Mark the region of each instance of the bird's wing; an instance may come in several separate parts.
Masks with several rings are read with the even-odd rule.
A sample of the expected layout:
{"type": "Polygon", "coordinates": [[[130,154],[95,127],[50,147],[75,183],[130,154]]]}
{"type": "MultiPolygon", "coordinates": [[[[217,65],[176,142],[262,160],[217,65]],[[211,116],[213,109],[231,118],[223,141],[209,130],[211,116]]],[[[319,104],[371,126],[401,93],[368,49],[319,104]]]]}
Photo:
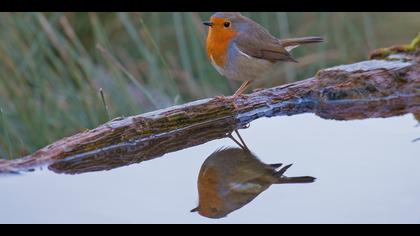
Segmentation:
{"type": "Polygon", "coordinates": [[[297,62],[282,45],[279,40],[274,37],[269,33],[263,29],[259,29],[255,26],[254,30],[246,33],[239,34],[235,40],[236,45],[239,50],[243,53],[247,55],[255,58],[264,59],[272,62],[283,61],[290,61],[297,62]]]}

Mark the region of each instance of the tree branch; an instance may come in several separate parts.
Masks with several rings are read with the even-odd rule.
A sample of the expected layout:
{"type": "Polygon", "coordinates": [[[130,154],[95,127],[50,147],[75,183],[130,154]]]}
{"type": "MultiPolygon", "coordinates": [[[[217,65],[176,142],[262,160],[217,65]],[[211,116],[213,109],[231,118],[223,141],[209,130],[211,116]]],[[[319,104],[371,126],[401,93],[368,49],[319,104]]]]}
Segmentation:
{"type": "Polygon", "coordinates": [[[201,144],[214,139],[223,138],[236,129],[245,127],[252,121],[261,117],[314,113],[323,118],[342,120],[360,119],[376,117],[387,117],[420,112],[420,43],[416,43],[377,50],[371,54],[371,59],[353,64],[334,67],[319,71],[314,77],[301,81],[281,86],[257,91],[236,100],[206,99],[130,117],[115,119],[96,128],[60,140],[39,150],[28,156],[16,160],[0,162],[0,172],[6,172],[27,170],[42,165],[48,165],[51,170],[60,173],[79,173],[111,169],[159,157],[166,153],[201,144]]]}

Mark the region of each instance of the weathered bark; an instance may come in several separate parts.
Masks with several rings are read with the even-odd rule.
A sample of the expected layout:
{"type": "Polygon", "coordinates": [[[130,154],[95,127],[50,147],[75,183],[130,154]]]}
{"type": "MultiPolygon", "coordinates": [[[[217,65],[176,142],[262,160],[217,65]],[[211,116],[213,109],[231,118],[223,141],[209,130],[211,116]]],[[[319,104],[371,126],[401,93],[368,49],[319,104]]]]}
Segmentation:
{"type": "Polygon", "coordinates": [[[31,155],[16,160],[0,162],[0,172],[30,169],[40,165],[47,165],[54,171],[61,173],[81,173],[90,171],[107,170],[161,156],[166,153],[201,144],[211,140],[224,137],[235,129],[242,128],[252,121],[261,117],[268,117],[284,115],[292,115],[310,112],[327,119],[349,120],[376,117],[386,117],[420,112],[420,42],[407,46],[399,46],[399,50],[383,49],[374,52],[370,58],[379,58],[348,65],[333,67],[319,71],[315,77],[290,84],[257,91],[236,100],[206,99],[126,118],[115,119],[96,128],[65,138],[37,151],[31,155]]]}

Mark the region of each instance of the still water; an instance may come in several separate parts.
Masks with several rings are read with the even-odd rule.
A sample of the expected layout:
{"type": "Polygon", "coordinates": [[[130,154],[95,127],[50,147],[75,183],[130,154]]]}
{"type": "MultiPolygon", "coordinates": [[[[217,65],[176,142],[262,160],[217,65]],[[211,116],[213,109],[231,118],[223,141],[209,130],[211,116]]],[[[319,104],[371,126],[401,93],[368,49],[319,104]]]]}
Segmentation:
{"type": "Polygon", "coordinates": [[[312,183],[286,184],[273,184],[247,204],[224,217],[217,219],[208,218],[190,210],[197,207],[199,200],[197,181],[202,164],[212,153],[223,147],[240,147],[234,141],[228,138],[211,141],[205,144],[166,154],[162,157],[107,171],[93,172],[76,175],[57,174],[45,168],[34,172],[0,177],[0,223],[420,223],[420,141],[413,142],[420,134],[420,127],[416,127],[417,122],[412,114],[397,117],[348,121],[324,120],[312,114],[304,114],[290,117],[263,118],[252,122],[250,127],[239,131],[246,145],[261,162],[267,164],[282,163],[283,167],[289,164],[293,164],[283,175],[291,177],[308,175],[317,179],[312,183]]]}

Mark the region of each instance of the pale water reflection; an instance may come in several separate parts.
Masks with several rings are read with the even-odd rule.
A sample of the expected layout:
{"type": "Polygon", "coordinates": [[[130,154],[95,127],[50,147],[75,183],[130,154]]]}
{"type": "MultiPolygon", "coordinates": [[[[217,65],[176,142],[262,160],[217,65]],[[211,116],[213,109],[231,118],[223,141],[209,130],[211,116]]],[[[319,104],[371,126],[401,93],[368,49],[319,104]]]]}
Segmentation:
{"type": "Polygon", "coordinates": [[[274,163],[295,164],[287,172],[286,176],[313,176],[318,179],[313,183],[301,185],[273,185],[248,204],[220,219],[210,219],[189,211],[198,204],[197,180],[200,168],[206,158],[220,147],[238,147],[233,141],[227,138],[215,140],[202,145],[167,154],[163,157],[144,162],[107,171],[86,173],[78,175],[57,174],[46,169],[16,176],[12,175],[0,178],[0,223],[26,222],[31,223],[47,222],[56,223],[193,223],[374,223],[420,223],[420,142],[411,142],[420,136],[420,127],[415,127],[417,123],[412,114],[384,119],[371,119],[352,121],[340,121],[324,120],[312,114],[306,114],[290,117],[263,118],[252,122],[251,127],[240,131],[247,145],[263,163],[274,163]]]}
{"type": "Polygon", "coordinates": [[[308,176],[289,177],[285,175],[287,170],[293,165],[291,164],[285,165],[281,163],[268,164],[261,162],[258,158],[247,146],[240,135],[238,131],[235,131],[238,136],[236,139],[232,134],[230,137],[234,142],[238,144],[238,147],[221,147],[211,154],[204,162],[201,167],[197,183],[198,187],[199,201],[198,206],[190,211],[197,212],[201,215],[210,218],[220,218],[225,217],[232,212],[241,208],[246,205],[271,186],[277,184],[294,184],[313,183],[316,178],[308,176]]]}

